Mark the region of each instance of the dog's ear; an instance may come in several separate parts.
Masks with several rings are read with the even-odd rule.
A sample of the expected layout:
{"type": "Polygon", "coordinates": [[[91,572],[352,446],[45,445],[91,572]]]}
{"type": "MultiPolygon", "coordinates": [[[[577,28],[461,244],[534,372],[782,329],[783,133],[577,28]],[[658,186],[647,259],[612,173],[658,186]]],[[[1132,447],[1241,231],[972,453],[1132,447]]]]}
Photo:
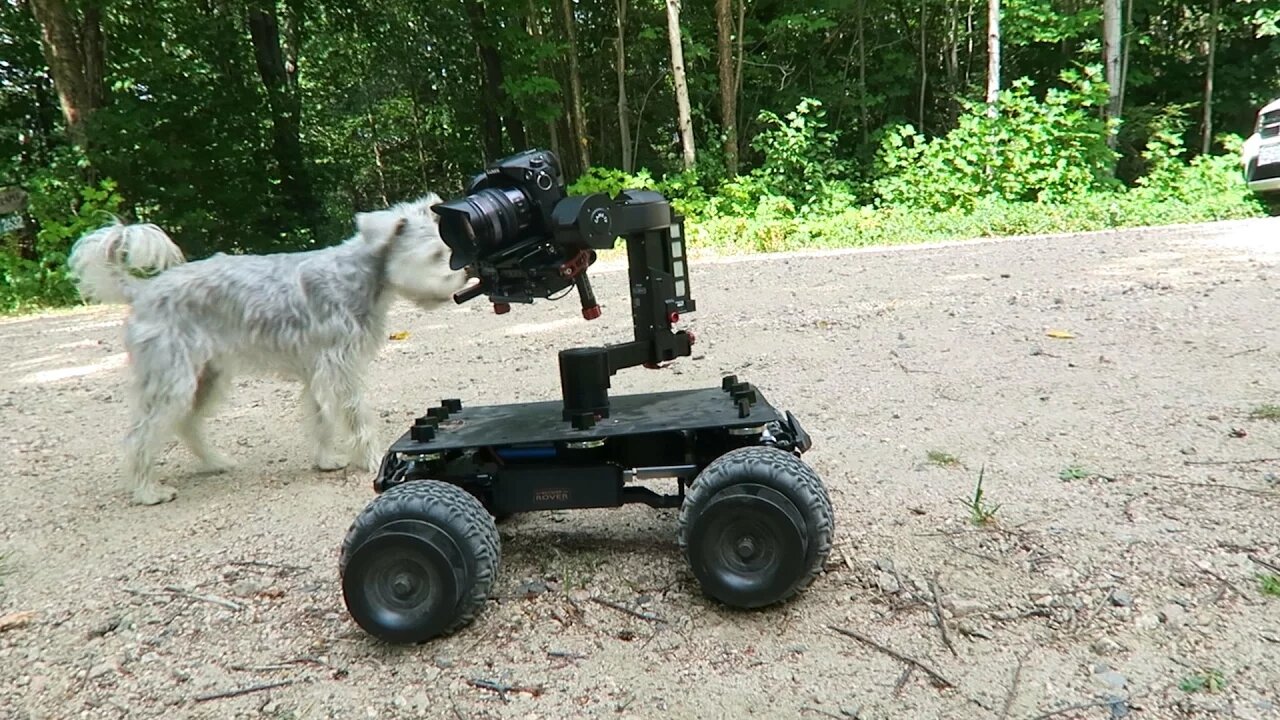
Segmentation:
{"type": "Polygon", "coordinates": [[[419,204],[424,210],[424,214],[431,218],[437,225],[440,223],[440,217],[434,210],[435,206],[443,203],[442,199],[437,193],[429,192],[419,200],[419,204]]]}
{"type": "Polygon", "coordinates": [[[399,236],[404,230],[408,222],[406,218],[386,211],[356,213],[355,219],[356,225],[359,233],[366,242],[379,243],[386,242],[399,236]]]}

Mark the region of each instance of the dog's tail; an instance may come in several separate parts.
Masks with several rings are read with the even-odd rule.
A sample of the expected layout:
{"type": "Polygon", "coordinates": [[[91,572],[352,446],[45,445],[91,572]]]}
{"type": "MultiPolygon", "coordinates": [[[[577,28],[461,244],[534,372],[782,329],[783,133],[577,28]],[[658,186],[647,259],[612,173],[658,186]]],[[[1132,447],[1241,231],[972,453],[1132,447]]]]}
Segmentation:
{"type": "Polygon", "coordinates": [[[185,261],[182,251],[163,230],[152,224],[125,224],[118,220],[84,235],[73,245],[68,260],[71,276],[84,300],[101,303],[126,303],[131,302],[133,285],[185,261]]]}

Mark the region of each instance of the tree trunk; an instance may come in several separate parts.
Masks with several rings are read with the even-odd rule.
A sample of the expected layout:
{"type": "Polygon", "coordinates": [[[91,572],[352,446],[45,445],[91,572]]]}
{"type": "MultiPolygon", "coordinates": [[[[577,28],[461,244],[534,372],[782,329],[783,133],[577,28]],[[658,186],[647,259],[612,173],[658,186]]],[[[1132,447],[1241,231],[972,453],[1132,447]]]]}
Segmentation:
{"type": "MultiPolygon", "coordinates": [[[[743,70],[745,59],[744,46],[745,26],[746,4],[747,0],[738,0],[738,14],[736,27],[737,47],[734,74],[733,93],[735,100],[735,131],[743,126],[743,118],[736,116],[742,113],[742,103],[737,103],[737,99],[741,97],[741,90],[743,70]]],[[[740,144],[738,148],[740,158],[740,144]]]]}
{"type": "Polygon", "coordinates": [[[473,37],[477,47],[484,77],[484,95],[487,107],[485,111],[487,152],[495,157],[503,153],[500,134],[495,125],[505,127],[510,147],[516,150],[525,150],[527,139],[523,125],[509,103],[504,90],[504,75],[500,56],[491,39],[494,34],[488,24],[482,0],[465,0],[465,7],[473,37]]]}
{"type": "Polygon", "coordinates": [[[586,118],[584,110],[581,77],[579,67],[575,21],[572,8],[572,0],[562,0],[562,9],[566,35],[568,42],[570,85],[570,112],[572,143],[577,151],[579,171],[586,171],[591,165],[589,141],[586,118]]]}
{"type": "Polygon", "coordinates": [[[319,226],[319,209],[314,197],[302,150],[300,127],[301,106],[297,88],[297,66],[291,63],[286,63],[281,41],[277,11],[273,1],[250,9],[247,17],[258,71],[266,92],[272,119],[273,132],[272,136],[273,154],[279,169],[281,186],[287,209],[310,229],[316,231],[319,226]]]}
{"type": "Polygon", "coordinates": [[[858,50],[858,73],[859,77],[858,84],[859,88],[858,97],[861,130],[864,145],[869,142],[869,127],[868,108],[866,96],[867,91],[866,76],[867,64],[866,60],[865,29],[866,0],[857,0],[857,22],[856,31],[858,50]]]}
{"type": "MultiPolygon", "coordinates": [[[[529,0],[528,5],[529,31],[537,45],[541,45],[543,41],[539,6],[533,0],[529,0]]],[[[558,129],[556,119],[551,119],[546,122],[546,130],[552,151],[556,156],[560,157],[558,129]]],[[[552,76],[545,59],[540,57],[538,61],[539,72],[543,75],[548,77],[552,76]]]]}
{"type": "Polygon", "coordinates": [[[31,10],[36,21],[40,25],[42,50],[51,75],[68,132],[74,142],[83,146],[86,140],[85,126],[92,112],[103,105],[105,93],[103,82],[104,46],[99,10],[95,8],[88,9],[79,20],[64,0],[30,0],[31,10]]]}
{"type": "Polygon", "coordinates": [[[928,79],[927,56],[927,0],[921,0],[920,37],[920,79],[919,114],[919,131],[924,133],[926,109],[926,92],[928,79]]]}
{"type": "Polygon", "coordinates": [[[1211,150],[1213,127],[1213,103],[1214,77],[1218,31],[1218,27],[1220,23],[1219,12],[1219,0],[1211,0],[1211,7],[1208,20],[1209,24],[1209,34],[1207,42],[1207,58],[1204,93],[1202,145],[1201,152],[1207,155],[1211,150]]]}
{"type": "Polygon", "coordinates": [[[1122,30],[1123,46],[1121,60],[1119,97],[1118,102],[1118,113],[1123,113],[1124,102],[1129,71],[1130,50],[1132,41],[1132,30],[1133,0],[1126,0],[1126,14],[1122,30]]]}
{"type": "Polygon", "coordinates": [[[959,48],[958,30],[959,8],[957,4],[949,7],[946,59],[947,86],[950,97],[948,108],[948,124],[954,124],[960,112],[958,101],[964,91],[960,84],[959,77],[959,48]]]}
{"type": "Polygon", "coordinates": [[[679,131],[681,139],[683,166],[687,170],[692,169],[696,161],[696,155],[691,120],[691,113],[683,57],[681,29],[679,23],[679,0],[666,0],[667,19],[673,77],[677,99],[679,131]]]}
{"type": "MultiPolygon", "coordinates": [[[[1121,76],[1120,51],[1121,47],[1121,0],[1103,0],[1103,40],[1105,79],[1108,85],[1108,102],[1106,114],[1108,119],[1116,119],[1120,118],[1121,76]]],[[[1108,135],[1108,144],[1113,148],[1116,140],[1114,135],[1108,135]]]]}
{"type": "Polygon", "coordinates": [[[716,17],[718,48],[718,61],[723,138],[726,167],[730,176],[736,176],[738,172],[738,147],[736,125],[736,105],[730,13],[731,0],[716,0],[716,17]]]}
{"type": "Polygon", "coordinates": [[[617,28],[616,51],[617,55],[618,111],[623,173],[631,174],[634,169],[631,148],[630,125],[630,114],[626,91],[625,40],[625,29],[627,5],[627,0],[617,0],[617,28]]]}
{"type": "Polygon", "coordinates": [[[371,138],[373,153],[379,184],[379,192],[381,200],[384,206],[390,204],[388,197],[384,163],[381,150],[377,125],[374,113],[369,112],[367,116],[371,134],[371,138]]]}
{"type": "Polygon", "coordinates": [[[1001,59],[1001,11],[1000,0],[988,0],[988,57],[986,99],[989,108],[993,110],[998,100],[1000,89],[1001,59]]]}

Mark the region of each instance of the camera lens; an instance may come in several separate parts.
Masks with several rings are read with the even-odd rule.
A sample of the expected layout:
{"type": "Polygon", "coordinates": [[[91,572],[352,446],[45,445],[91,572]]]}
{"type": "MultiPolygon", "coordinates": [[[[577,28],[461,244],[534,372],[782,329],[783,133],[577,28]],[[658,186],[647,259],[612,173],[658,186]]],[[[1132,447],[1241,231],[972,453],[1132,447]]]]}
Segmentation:
{"type": "Polygon", "coordinates": [[[453,270],[461,269],[473,263],[477,258],[514,241],[533,219],[531,204],[523,191],[513,188],[488,188],[464,197],[434,207],[440,218],[441,237],[452,252],[450,265],[453,270]]]}

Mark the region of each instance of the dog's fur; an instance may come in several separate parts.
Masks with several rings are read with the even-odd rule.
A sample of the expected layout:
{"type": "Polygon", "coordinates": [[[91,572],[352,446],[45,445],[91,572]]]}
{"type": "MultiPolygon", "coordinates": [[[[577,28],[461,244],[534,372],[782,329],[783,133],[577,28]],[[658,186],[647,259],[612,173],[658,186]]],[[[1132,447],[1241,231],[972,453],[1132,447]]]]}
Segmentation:
{"type": "Polygon", "coordinates": [[[365,371],[386,338],[385,319],[395,295],[428,309],[439,307],[467,283],[466,272],[449,269],[449,252],[438,232],[438,217],[430,208],[441,201],[433,194],[385,210],[355,214],[356,233],[340,245],[312,251],[258,255],[217,255],[187,263],[180,249],[156,225],[113,223],[77,240],[68,263],[84,300],[131,305],[124,336],[132,374],[132,422],[125,439],[123,475],[134,502],[153,505],[174,499],[177,491],[155,479],[156,455],[176,434],[210,473],[230,469],[234,462],[207,443],[202,428],[237,371],[271,372],[300,382],[318,469],[335,470],[350,466],[373,471],[381,456],[362,389],[365,371]],[[157,272],[150,277],[138,277],[138,270],[157,272]]]}

